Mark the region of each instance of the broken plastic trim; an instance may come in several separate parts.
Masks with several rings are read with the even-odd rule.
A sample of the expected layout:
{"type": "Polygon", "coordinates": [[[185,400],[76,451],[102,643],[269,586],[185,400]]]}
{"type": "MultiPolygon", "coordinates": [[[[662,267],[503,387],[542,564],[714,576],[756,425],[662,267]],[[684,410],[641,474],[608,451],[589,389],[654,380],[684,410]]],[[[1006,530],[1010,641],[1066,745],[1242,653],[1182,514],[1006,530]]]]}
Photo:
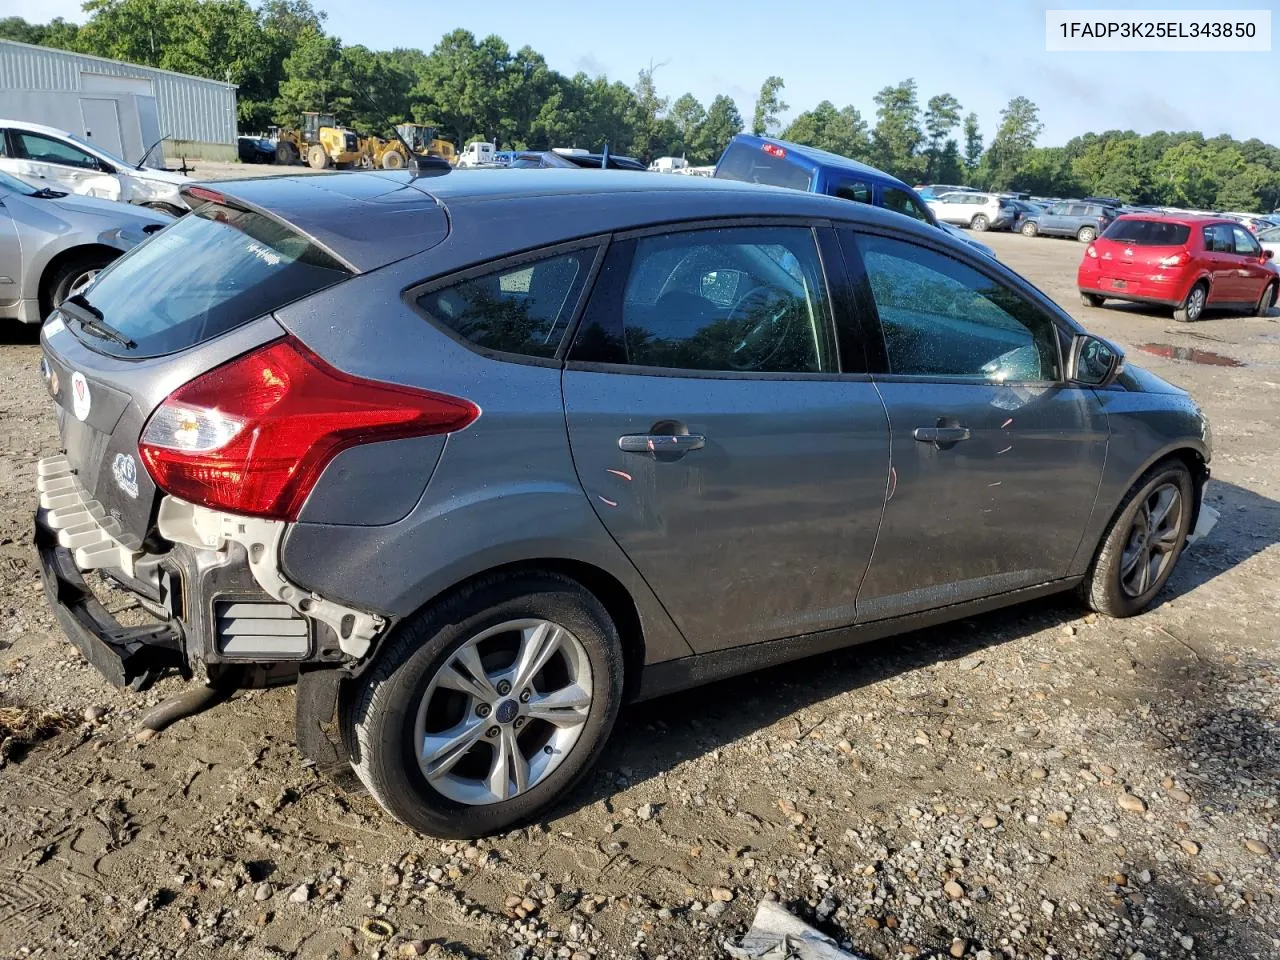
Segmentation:
{"type": "Polygon", "coordinates": [[[158,516],[158,531],[167,539],[201,549],[220,549],[229,541],[244,546],[254,578],[266,593],[307,617],[324,622],[334,631],[344,654],[359,659],[368,652],[371,642],[386,623],[382,617],[353,609],[325,599],[290,582],[282,573],[279,561],[279,550],[287,525],[284,521],[235,515],[196,505],[166,494],[161,500],[158,516]]]}

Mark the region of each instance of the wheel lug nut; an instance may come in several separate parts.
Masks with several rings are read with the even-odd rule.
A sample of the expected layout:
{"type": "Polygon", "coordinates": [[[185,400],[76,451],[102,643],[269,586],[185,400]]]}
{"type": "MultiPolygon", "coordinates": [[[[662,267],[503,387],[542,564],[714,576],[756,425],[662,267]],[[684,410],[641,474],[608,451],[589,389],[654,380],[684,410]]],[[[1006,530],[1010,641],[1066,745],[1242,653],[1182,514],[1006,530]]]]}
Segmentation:
{"type": "Polygon", "coordinates": [[[523,727],[526,721],[524,717],[519,717],[514,720],[513,725],[515,729],[519,729],[523,727]]]}
{"type": "Polygon", "coordinates": [[[486,732],[486,736],[489,738],[496,738],[500,732],[500,728],[497,726],[491,726],[486,732]]]}
{"type": "Polygon", "coordinates": [[[527,703],[531,698],[531,691],[527,688],[521,692],[519,699],[521,703],[527,703]]]}
{"type": "Polygon", "coordinates": [[[483,718],[488,717],[492,711],[491,705],[482,703],[476,707],[476,711],[477,715],[483,718]]]}
{"type": "Polygon", "coordinates": [[[503,680],[497,686],[497,690],[500,695],[505,696],[511,691],[511,684],[507,681],[503,680]]]}

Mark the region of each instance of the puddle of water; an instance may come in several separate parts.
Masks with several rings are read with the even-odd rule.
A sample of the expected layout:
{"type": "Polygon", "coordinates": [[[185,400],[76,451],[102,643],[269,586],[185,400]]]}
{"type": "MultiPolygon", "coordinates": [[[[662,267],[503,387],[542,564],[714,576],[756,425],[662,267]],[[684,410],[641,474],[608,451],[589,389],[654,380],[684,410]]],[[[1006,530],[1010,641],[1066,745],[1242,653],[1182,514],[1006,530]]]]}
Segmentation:
{"type": "Polygon", "coordinates": [[[1242,361],[1210,351],[1195,348],[1158,343],[1146,343],[1138,346],[1138,350],[1168,359],[1189,362],[1197,364],[1227,367],[1240,367],[1245,365],[1242,361]]]}

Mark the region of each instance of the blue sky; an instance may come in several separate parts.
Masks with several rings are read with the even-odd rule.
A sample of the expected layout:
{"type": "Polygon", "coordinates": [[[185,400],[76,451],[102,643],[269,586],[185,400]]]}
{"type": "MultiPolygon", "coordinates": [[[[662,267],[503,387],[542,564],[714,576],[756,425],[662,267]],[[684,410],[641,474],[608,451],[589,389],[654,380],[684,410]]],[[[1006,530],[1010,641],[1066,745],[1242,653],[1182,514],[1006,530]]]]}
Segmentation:
{"type": "MultiPolygon", "coordinates": [[[[844,0],[687,0],[681,3],[478,0],[462,3],[397,0],[312,0],[329,14],[329,29],[346,43],[372,47],[417,46],[429,50],[445,32],[461,26],[480,36],[496,32],[514,49],[526,44],[543,53],[552,67],[569,74],[581,70],[632,83],[640,69],[653,61],[659,90],[673,98],[689,90],[706,105],[718,92],[733,96],[748,123],[760,84],[770,73],[782,76],[790,115],[827,98],[839,106],[851,103],[873,124],[875,91],[910,76],[918,81],[921,106],[934,93],[950,92],[977,114],[988,142],[998,122],[999,111],[1012,96],[1027,95],[1040,106],[1044,145],[1060,144],[1078,133],[1111,129],[1191,129],[1280,143],[1275,83],[1280,79],[1280,53],[1201,53],[1046,53],[1043,11],[1067,7],[1144,9],[1115,0],[1088,3],[955,0],[920,0],[907,4],[844,0]]],[[[80,21],[79,0],[0,0],[0,14],[44,20],[57,15],[80,21]]],[[[1143,5],[1148,9],[1266,9],[1275,0],[1167,0],[1143,5]]]]}

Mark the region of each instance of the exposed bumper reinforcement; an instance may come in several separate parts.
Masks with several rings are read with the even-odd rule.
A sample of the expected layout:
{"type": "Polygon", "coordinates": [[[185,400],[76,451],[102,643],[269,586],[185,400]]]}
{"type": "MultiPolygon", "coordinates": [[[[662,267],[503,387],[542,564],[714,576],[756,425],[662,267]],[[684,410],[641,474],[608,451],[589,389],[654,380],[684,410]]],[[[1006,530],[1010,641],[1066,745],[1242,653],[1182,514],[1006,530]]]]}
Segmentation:
{"type": "Polygon", "coordinates": [[[182,666],[182,635],[178,625],[171,623],[142,627],[125,627],[112,617],[88,588],[69,548],[59,543],[58,534],[48,523],[48,509],[41,507],[36,516],[34,541],[39,556],[41,576],[48,601],[62,630],[73,644],[113,685],[140,690],[150,685],[164,669],[182,666]]]}

